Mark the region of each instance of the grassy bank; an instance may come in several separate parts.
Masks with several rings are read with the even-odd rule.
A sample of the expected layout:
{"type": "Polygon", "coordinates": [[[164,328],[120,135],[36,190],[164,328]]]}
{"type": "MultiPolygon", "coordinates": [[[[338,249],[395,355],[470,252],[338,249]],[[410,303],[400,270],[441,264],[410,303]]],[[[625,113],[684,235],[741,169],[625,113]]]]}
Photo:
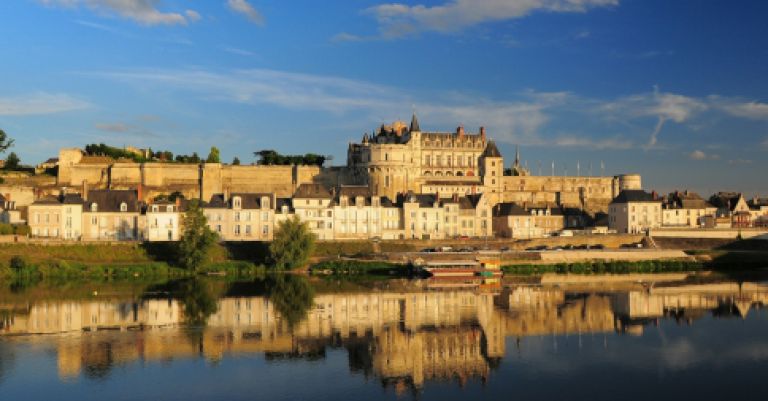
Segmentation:
{"type": "Polygon", "coordinates": [[[313,273],[339,275],[376,275],[399,276],[403,276],[407,275],[409,271],[408,266],[400,264],[376,261],[369,262],[349,260],[343,260],[339,261],[325,261],[314,265],[310,268],[313,273]]]}
{"type": "Polygon", "coordinates": [[[650,261],[617,261],[605,262],[601,261],[574,263],[561,263],[548,265],[532,264],[507,265],[502,267],[503,272],[510,274],[539,274],[543,273],[578,274],[604,274],[609,273],[616,274],[639,273],[658,273],[692,271],[699,270],[705,267],[703,263],[694,261],[658,260],[650,261]]]}

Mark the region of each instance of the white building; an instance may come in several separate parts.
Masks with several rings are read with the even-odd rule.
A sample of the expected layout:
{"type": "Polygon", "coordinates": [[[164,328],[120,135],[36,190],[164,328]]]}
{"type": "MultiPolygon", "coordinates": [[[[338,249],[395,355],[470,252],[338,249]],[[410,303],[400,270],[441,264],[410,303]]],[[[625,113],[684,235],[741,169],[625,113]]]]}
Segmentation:
{"type": "Polygon", "coordinates": [[[624,190],[609,204],[609,228],[619,233],[646,233],[649,229],[661,227],[662,222],[662,201],[655,196],[642,190],[624,190]]]}

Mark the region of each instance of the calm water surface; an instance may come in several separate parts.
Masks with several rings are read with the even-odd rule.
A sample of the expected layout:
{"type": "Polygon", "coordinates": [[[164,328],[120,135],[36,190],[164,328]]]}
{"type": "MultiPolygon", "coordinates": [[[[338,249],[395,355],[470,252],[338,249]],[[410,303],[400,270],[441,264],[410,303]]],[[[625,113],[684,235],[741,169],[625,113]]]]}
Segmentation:
{"type": "Polygon", "coordinates": [[[155,283],[4,284],[0,290],[0,400],[350,400],[418,399],[431,400],[485,399],[684,400],[768,400],[768,313],[762,308],[768,296],[768,281],[759,275],[728,277],[700,273],[695,276],[549,276],[506,279],[500,283],[409,281],[344,282],[287,275],[243,282],[189,280],[155,283]]]}

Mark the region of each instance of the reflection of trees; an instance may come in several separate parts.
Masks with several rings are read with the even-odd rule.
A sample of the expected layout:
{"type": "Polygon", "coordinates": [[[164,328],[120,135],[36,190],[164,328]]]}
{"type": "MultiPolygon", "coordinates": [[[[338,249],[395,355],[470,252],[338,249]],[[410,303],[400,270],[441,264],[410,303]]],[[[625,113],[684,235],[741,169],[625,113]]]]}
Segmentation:
{"type": "Polygon", "coordinates": [[[308,280],[304,277],[292,274],[279,274],[266,279],[268,297],[275,309],[288,324],[289,329],[293,329],[294,326],[304,320],[313,303],[314,295],[314,290],[308,280]]]}
{"type": "Polygon", "coordinates": [[[92,347],[86,347],[83,354],[84,364],[84,373],[87,378],[95,380],[102,380],[108,377],[112,370],[115,364],[115,357],[113,349],[113,344],[110,342],[101,342],[92,347]]]}
{"type": "Polygon", "coordinates": [[[205,326],[209,317],[217,311],[217,306],[216,299],[208,285],[203,281],[196,279],[191,279],[181,282],[179,288],[179,299],[183,307],[185,319],[185,323],[190,326],[197,327],[205,326]]]}

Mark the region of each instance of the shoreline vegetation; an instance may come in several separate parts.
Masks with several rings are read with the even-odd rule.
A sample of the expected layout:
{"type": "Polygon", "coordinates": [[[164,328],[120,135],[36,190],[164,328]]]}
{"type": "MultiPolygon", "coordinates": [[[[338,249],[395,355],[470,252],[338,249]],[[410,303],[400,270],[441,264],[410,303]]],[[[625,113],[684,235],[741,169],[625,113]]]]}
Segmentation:
{"type": "MultiPolygon", "coordinates": [[[[234,277],[261,276],[268,272],[278,269],[270,265],[270,251],[267,243],[238,243],[214,244],[199,268],[193,270],[179,267],[175,260],[174,244],[113,244],[4,244],[0,245],[0,280],[35,279],[75,280],[85,278],[128,279],[139,277],[158,278],[179,278],[200,275],[218,275],[234,277]]],[[[768,253],[761,250],[744,250],[742,245],[731,249],[688,250],[688,260],[593,261],[568,263],[533,263],[529,260],[503,260],[501,269],[507,274],[568,273],[578,274],[674,272],[704,270],[736,270],[768,267],[768,253]]],[[[410,276],[412,270],[407,263],[371,259],[372,253],[368,251],[369,243],[323,243],[316,243],[309,263],[303,264],[305,270],[314,274],[335,275],[410,276]]]]}

